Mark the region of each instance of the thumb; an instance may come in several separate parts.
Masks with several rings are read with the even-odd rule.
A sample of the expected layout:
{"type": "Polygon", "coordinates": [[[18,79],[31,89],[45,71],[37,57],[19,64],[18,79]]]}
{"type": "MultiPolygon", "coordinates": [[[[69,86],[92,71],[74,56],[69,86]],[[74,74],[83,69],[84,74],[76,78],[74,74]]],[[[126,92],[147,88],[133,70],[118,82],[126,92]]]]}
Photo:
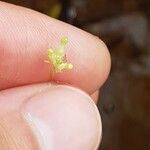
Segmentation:
{"type": "Polygon", "coordinates": [[[39,93],[34,96],[27,99],[23,104],[20,111],[14,115],[9,119],[11,117],[3,117],[5,121],[2,122],[0,118],[0,123],[4,128],[2,130],[0,126],[0,147],[1,147],[3,141],[3,146],[7,145],[8,149],[14,150],[25,149],[31,149],[58,150],[96,150],[99,144],[101,135],[101,123],[98,111],[94,103],[88,95],[81,91],[75,88],[60,85],[51,87],[39,93]],[[1,133],[6,133],[2,135],[1,133]]]}

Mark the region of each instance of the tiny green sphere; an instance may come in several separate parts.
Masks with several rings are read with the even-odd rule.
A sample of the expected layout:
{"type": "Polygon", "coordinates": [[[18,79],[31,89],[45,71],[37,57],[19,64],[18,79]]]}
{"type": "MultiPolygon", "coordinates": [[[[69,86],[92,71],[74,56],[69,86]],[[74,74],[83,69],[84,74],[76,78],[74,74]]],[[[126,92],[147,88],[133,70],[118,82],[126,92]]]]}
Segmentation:
{"type": "Polygon", "coordinates": [[[73,65],[72,64],[68,64],[68,69],[73,69],[73,65]]]}
{"type": "Polygon", "coordinates": [[[68,38],[67,37],[63,37],[61,40],[61,44],[66,45],[68,42],[68,38]]]}

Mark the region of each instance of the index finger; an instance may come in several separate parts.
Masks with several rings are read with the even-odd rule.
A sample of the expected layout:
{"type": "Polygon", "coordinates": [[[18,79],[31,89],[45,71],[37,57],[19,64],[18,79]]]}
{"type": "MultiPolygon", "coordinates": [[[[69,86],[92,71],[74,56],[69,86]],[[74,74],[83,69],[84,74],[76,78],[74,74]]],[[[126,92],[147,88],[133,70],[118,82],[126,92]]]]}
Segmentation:
{"type": "Polygon", "coordinates": [[[77,87],[82,89],[91,94],[99,88],[103,84],[107,77],[110,69],[110,57],[107,49],[104,43],[96,37],[72,26],[56,20],[31,10],[6,3],[0,2],[0,64],[0,90],[8,88],[22,85],[49,81],[53,71],[44,61],[46,59],[47,49],[51,47],[55,47],[58,43],[61,37],[65,35],[69,38],[69,43],[66,49],[67,60],[73,64],[74,68],[69,71],[65,71],[61,73],[57,74],[53,77],[53,81],[58,82],[69,84],[77,87]]]}

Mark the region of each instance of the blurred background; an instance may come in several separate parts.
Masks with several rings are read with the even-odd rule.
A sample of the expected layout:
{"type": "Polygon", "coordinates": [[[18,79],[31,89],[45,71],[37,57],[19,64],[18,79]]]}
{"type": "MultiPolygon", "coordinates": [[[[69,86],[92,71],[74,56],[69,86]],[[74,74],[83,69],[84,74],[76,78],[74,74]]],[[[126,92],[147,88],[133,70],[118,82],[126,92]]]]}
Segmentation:
{"type": "Polygon", "coordinates": [[[102,150],[150,150],[150,1],[148,0],[3,0],[3,1],[25,6],[66,22],[74,25],[80,28],[100,37],[107,45],[110,51],[112,59],[112,69],[109,78],[100,92],[100,100],[98,106],[101,113],[103,126],[103,133],[102,142],[99,149],[102,150]]]}

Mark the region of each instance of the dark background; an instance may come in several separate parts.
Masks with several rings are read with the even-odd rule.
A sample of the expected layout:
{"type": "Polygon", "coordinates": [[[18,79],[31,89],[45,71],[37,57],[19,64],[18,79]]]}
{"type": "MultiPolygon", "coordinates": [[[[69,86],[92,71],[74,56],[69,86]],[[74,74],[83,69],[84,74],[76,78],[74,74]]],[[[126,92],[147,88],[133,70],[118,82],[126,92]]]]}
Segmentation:
{"type": "Polygon", "coordinates": [[[100,93],[99,109],[101,113],[103,126],[103,135],[102,142],[100,146],[100,150],[150,150],[150,27],[150,0],[58,0],[2,0],[4,1],[12,3],[31,8],[74,25],[98,36],[106,43],[110,51],[112,59],[112,67],[109,79],[101,90],[100,93]]]}

